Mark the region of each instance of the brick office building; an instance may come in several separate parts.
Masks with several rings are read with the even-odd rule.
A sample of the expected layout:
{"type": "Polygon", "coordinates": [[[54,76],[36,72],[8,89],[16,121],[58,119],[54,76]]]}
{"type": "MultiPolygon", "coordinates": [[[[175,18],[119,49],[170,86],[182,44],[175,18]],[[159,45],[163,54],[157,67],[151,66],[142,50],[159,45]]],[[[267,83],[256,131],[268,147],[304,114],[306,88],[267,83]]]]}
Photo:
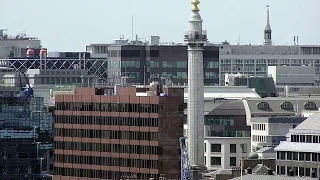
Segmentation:
{"type": "Polygon", "coordinates": [[[154,85],[148,88],[120,87],[117,95],[113,96],[103,95],[103,89],[91,88],[77,88],[74,95],[57,95],[55,99],[56,103],[55,119],[54,156],[55,161],[54,166],[54,179],[58,180],[78,178],[75,179],[147,179],[151,177],[156,178],[163,174],[169,179],[180,179],[179,137],[183,136],[183,104],[184,100],[182,88],[163,88],[162,92],[159,85],[154,85]]]}

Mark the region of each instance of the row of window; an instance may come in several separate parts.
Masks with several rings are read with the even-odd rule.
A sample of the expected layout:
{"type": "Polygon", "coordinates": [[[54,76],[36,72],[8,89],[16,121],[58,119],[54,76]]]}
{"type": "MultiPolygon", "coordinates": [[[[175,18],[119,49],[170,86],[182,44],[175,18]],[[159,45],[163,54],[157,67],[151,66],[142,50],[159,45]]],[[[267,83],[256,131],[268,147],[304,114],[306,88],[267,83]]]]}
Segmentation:
{"type": "Polygon", "coordinates": [[[252,130],[256,130],[265,131],[266,129],[266,124],[252,124],[252,130]]]}
{"type": "MultiPolygon", "coordinates": [[[[187,72],[162,72],[162,77],[168,77],[180,79],[187,79],[187,72]]],[[[156,76],[158,75],[155,76],[155,74],[153,74],[153,78],[160,78],[156,76]]],[[[152,78],[151,76],[150,74],[150,78],[152,78]]]]}
{"type": "Polygon", "coordinates": [[[215,79],[219,77],[218,73],[216,72],[205,72],[204,75],[204,79],[215,79]]]}
{"type": "MultiPolygon", "coordinates": [[[[163,105],[157,104],[137,104],[117,103],[93,103],[73,102],[56,102],[56,110],[60,110],[81,111],[92,111],[113,112],[130,112],[151,113],[158,113],[163,109],[163,105]]],[[[183,111],[183,107],[181,107],[182,109],[183,111]]]]}
{"type": "Polygon", "coordinates": [[[141,75],[140,77],[140,72],[122,72],[121,75],[123,77],[127,77],[133,79],[140,79],[141,75]]]}
{"type": "Polygon", "coordinates": [[[76,116],[60,115],[56,115],[55,118],[55,123],[70,124],[81,124],[100,125],[121,126],[130,126],[151,127],[158,127],[159,125],[159,119],[157,118],[148,118],[128,117],[114,117],[104,116],[106,117],[98,116],[76,116]]]}
{"type": "Polygon", "coordinates": [[[310,135],[291,135],[291,142],[295,142],[310,143],[320,143],[320,136],[310,135]]]}
{"type": "MultiPolygon", "coordinates": [[[[160,63],[161,61],[151,61],[146,64],[148,68],[161,68],[159,67],[166,68],[182,68],[184,69],[188,67],[187,61],[162,61],[162,66],[160,63]]],[[[118,63],[120,63],[122,68],[140,68],[141,66],[141,65],[140,61],[119,61],[114,63],[120,64],[118,63]]],[[[219,68],[219,62],[216,62],[211,61],[207,62],[204,62],[204,68],[219,68]]],[[[109,67],[119,67],[120,65],[113,65],[109,67]]]]}
{"type": "Polygon", "coordinates": [[[205,117],[206,126],[207,125],[212,125],[227,126],[234,126],[234,118],[232,117],[205,117]]]}
{"type": "Polygon", "coordinates": [[[179,79],[187,79],[187,72],[150,72],[150,77],[151,79],[155,79],[163,77],[167,77],[179,79]]]}
{"type": "Polygon", "coordinates": [[[94,143],[74,142],[68,142],[54,141],[55,149],[68,150],[86,151],[103,152],[121,153],[142,154],[162,155],[162,147],[154,146],[133,145],[123,144],[108,144],[94,143]]]}
{"type": "Polygon", "coordinates": [[[187,68],[187,61],[162,61],[162,67],[165,68],[187,68]]]}
{"type": "MultiPolygon", "coordinates": [[[[221,153],[221,149],[222,145],[220,144],[209,144],[211,145],[210,150],[210,152],[215,153],[221,153]]],[[[237,144],[230,144],[230,153],[237,153],[237,144]]],[[[240,151],[242,151],[242,153],[247,153],[247,144],[240,144],[240,151]]],[[[205,153],[206,151],[206,142],[205,144],[205,153]]]]}
{"type": "Polygon", "coordinates": [[[252,141],[255,142],[266,142],[266,136],[258,135],[252,135],[252,141]]]}
{"type": "Polygon", "coordinates": [[[98,130],[78,129],[63,129],[57,128],[56,131],[56,136],[65,137],[72,137],[93,138],[114,139],[140,140],[153,141],[158,141],[158,133],[156,132],[145,132],[125,131],[120,131],[102,130],[98,130]]]}
{"type": "Polygon", "coordinates": [[[309,177],[314,173],[314,177],[317,177],[317,168],[311,168],[299,167],[283,166],[277,166],[276,168],[277,174],[284,175],[289,175],[291,170],[293,170],[293,174],[294,176],[309,177]]]}
{"type": "Polygon", "coordinates": [[[212,137],[251,137],[250,132],[251,131],[208,131],[207,136],[212,137]]]}
{"type": "Polygon", "coordinates": [[[120,61],[122,69],[123,68],[140,68],[140,61],[120,61]]]}
{"type": "MultiPolygon", "coordinates": [[[[210,157],[210,165],[213,166],[221,166],[221,157],[210,157]]],[[[235,157],[230,157],[229,160],[229,164],[232,168],[233,167],[237,166],[237,158],[235,157]]],[[[207,165],[206,158],[205,156],[204,160],[205,158],[205,165],[207,165]]]]}
{"type": "Polygon", "coordinates": [[[122,179],[133,177],[131,178],[140,179],[148,179],[152,176],[153,177],[158,177],[157,173],[153,175],[149,174],[137,173],[139,174],[134,174],[127,172],[107,171],[98,170],[82,169],[71,168],[59,167],[54,167],[54,174],[56,175],[74,177],[81,177],[94,178],[111,180],[112,179],[119,179],[124,178],[122,179]]]}
{"type": "Polygon", "coordinates": [[[85,164],[94,165],[111,166],[130,167],[139,168],[158,169],[158,165],[159,161],[155,160],[132,159],[116,158],[108,157],[88,156],[69,155],[59,154],[55,154],[54,156],[55,162],[67,163],[76,164],[85,164]]]}
{"type": "Polygon", "coordinates": [[[274,64],[278,65],[281,64],[285,65],[296,64],[301,64],[301,63],[306,65],[313,64],[319,64],[320,62],[320,60],[315,59],[313,60],[309,60],[303,59],[305,60],[297,59],[267,59],[269,60],[263,59],[222,59],[220,60],[221,64],[269,64],[267,65],[274,64]]]}
{"type": "Polygon", "coordinates": [[[320,160],[320,153],[301,152],[296,152],[284,151],[277,151],[277,160],[287,160],[304,161],[308,161],[319,162],[320,160]]]}
{"type": "MultiPolygon", "coordinates": [[[[281,109],[290,111],[294,111],[294,107],[292,103],[290,102],[284,102],[280,105],[281,109]]],[[[304,108],[307,110],[317,110],[318,108],[316,104],[317,103],[311,102],[307,102],[304,104],[304,108]]],[[[257,108],[261,110],[269,110],[271,108],[269,104],[266,102],[260,102],[257,104],[257,108]]]]}

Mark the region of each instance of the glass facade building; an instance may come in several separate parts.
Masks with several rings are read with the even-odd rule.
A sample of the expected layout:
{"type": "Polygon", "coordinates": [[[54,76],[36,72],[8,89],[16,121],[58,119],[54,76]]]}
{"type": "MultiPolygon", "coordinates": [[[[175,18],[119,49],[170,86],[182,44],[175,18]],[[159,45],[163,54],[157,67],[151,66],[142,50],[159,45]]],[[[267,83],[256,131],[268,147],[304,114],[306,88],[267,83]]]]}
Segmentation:
{"type": "Polygon", "coordinates": [[[44,165],[48,160],[42,157],[41,153],[44,151],[49,151],[52,147],[51,137],[52,133],[52,114],[45,111],[43,107],[44,102],[42,97],[0,97],[0,179],[40,179],[38,178],[46,179],[42,173],[42,171],[48,171],[44,165]]]}

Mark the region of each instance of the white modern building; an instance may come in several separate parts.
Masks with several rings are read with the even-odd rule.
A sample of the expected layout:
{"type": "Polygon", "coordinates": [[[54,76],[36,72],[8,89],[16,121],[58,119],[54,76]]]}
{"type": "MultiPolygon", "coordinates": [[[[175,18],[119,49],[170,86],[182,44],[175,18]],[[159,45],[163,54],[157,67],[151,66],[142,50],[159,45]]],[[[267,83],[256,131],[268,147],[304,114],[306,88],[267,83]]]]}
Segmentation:
{"type": "Polygon", "coordinates": [[[287,175],[291,172],[293,172],[295,176],[318,177],[319,173],[320,149],[320,113],[315,113],[299,125],[294,129],[290,130],[287,136],[287,140],[280,143],[275,149],[277,153],[276,167],[277,174],[287,175]]]}
{"type": "Polygon", "coordinates": [[[272,77],[273,78],[276,85],[281,85],[292,86],[290,85],[299,86],[314,86],[316,80],[315,67],[313,66],[306,66],[302,65],[304,66],[268,66],[268,75],[272,77]]]}
{"type": "Polygon", "coordinates": [[[253,117],[251,120],[251,150],[254,151],[258,151],[258,150],[263,148],[264,147],[274,147],[278,145],[279,145],[280,141],[285,141],[286,139],[286,135],[289,131],[290,129],[294,128],[301,123],[306,119],[305,117],[295,116],[284,117],[278,116],[280,117],[253,117]]]}
{"type": "Polygon", "coordinates": [[[235,138],[223,137],[205,137],[205,150],[204,154],[205,158],[205,164],[209,170],[210,169],[214,170],[217,169],[230,169],[235,167],[239,167],[239,163],[241,159],[246,157],[249,155],[250,151],[250,137],[239,137],[235,138]]]}

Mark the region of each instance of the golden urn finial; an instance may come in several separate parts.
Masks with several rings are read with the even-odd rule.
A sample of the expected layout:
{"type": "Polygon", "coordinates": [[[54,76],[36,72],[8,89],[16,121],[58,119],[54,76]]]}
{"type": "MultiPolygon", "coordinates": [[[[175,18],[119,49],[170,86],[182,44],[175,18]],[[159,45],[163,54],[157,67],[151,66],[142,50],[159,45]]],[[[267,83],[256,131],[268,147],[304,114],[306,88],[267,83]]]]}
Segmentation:
{"type": "Polygon", "coordinates": [[[193,6],[192,10],[195,11],[199,11],[198,4],[199,6],[200,2],[199,0],[194,0],[191,2],[193,5],[193,6]]]}

